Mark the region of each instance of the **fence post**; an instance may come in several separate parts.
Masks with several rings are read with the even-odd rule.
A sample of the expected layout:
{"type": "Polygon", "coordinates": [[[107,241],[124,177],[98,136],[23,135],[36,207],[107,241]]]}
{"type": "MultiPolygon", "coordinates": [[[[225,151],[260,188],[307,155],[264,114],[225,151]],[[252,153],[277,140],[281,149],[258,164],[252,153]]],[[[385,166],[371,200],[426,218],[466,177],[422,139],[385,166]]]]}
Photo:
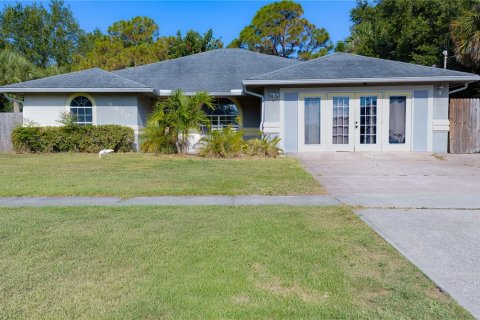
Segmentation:
{"type": "Polygon", "coordinates": [[[0,152],[9,152],[13,151],[11,140],[11,134],[13,130],[16,126],[21,125],[23,121],[23,113],[0,113],[0,152]]]}

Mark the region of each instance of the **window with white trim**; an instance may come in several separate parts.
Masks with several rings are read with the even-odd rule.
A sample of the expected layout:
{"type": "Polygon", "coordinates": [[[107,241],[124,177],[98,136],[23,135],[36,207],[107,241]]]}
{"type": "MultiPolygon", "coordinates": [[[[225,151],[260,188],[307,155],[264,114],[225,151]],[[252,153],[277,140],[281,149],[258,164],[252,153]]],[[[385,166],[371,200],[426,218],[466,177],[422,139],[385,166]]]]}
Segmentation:
{"type": "Polygon", "coordinates": [[[210,121],[211,130],[220,130],[230,125],[233,129],[238,130],[239,126],[238,119],[239,115],[239,111],[235,103],[233,103],[230,99],[224,98],[218,98],[220,99],[215,99],[213,105],[214,109],[203,107],[204,111],[210,121]]]}
{"type": "Polygon", "coordinates": [[[93,104],[91,100],[87,97],[83,96],[76,96],[70,103],[70,113],[73,118],[74,116],[74,121],[79,125],[93,125],[93,104]]]}

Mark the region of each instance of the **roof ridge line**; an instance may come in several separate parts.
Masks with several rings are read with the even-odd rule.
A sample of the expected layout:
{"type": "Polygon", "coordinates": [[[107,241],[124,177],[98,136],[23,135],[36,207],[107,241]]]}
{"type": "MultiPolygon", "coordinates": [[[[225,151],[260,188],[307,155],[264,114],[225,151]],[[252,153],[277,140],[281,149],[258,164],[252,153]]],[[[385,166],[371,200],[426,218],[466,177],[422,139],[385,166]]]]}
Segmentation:
{"type": "Polygon", "coordinates": [[[242,48],[219,48],[217,49],[209,50],[189,55],[178,57],[171,59],[167,59],[138,66],[130,67],[113,71],[115,73],[123,71],[151,66],[178,60],[180,59],[189,58],[196,56],[207,54],[210,54],[217,51],[223,51],[236,50],[240,51],[245,52],[259,56],[267,57],[275,59],[284,60],[297,61],[301,63],[303,62],[297,60],[273,55],[267,54],[246,49],[242,48]]]}
{"type": "MultiPolygon", "coordinates": [[[[38,78],[25,81],[18,82],[16,83],[28,82],[38,80],[42,80],[57,77],[62,77],[67,75],[76,74],[82,72],[94,70],[98,69],[103,71],[103,70],[97,67],[93,67],[87,69],[74,71],[65,73],[52,75],[45,77],[38,78]]],[[[13,82],[12,84],[14,84],[13,82]]]]}
{"type": "MultiPolygon", "coordinates": [[[[278,69],[272,71],[266,72],[268,73],[259,74],[250,79],[254,79],[254,78],[267,75],[295,67],[302,66],[311,62],[316,61],[323,58],[329,57],[333,55],[338,53],[339,52],[334,52],[329,54],[310,60],[306,61],[296,60],[300,63],[289,66],[278,69]]],[[[245,79],[248,80],[250,80],[249,79],[245,79]]]]}
{"type": "Polygon", "coordinates": [[[353,56],[362,58],[373,59],[383,61],[387,61],[400,64],[409,65],[414,65],[414,66],[426,68],[430,70],[439,70],[443,72],[444,71],[450,71],[462,73],[470,73],[468,72],[451,69],[447,69],[430,66],[427,66],[411,62],[409,62],[394,60],[382,58],[369,56],[364,56],[359,54],[344,52],[336,52],[338,53],[353,56]]]}
{"type": "Polygon", "coordinates": [[[136,84],[138,84],[147,88],[149,88],[154,89],[152,88],[146,84],[144,84],[140,82],[129,79],[122,76],[113,72],[104,70],[99,68],[96,68],[111,75],[122,79],[129,82],[136,84]]]}

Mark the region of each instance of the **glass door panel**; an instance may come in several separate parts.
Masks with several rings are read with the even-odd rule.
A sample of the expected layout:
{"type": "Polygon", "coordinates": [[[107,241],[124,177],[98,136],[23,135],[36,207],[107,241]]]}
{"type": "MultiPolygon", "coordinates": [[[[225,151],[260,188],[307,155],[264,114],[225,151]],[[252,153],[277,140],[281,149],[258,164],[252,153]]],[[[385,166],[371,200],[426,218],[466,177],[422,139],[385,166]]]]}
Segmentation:
{"type": "Polygon", "coordinates": [[[321,144],[321,98],[314,97],[316,98],[304,98],[305,111],[304,112],[305,144],[321,144]]]}
{"type": "Polygon", "coordinates": [[[389,144],[405,144],[406,138],[406,96],[390,96],[389,103],[389,144]]]}
{"type": "Polygon", "coordinates": [[[350,105],[349,107],[350,97],[332,97],[333,106],[332,131],[332,144],[336,145],[340,145],[349,144],[350,120],[350,105]]]}
{"type": "Polygon", "coordinates": [[[360,97],[360,144],[377,144],[377,96],[368,96],[366,97],[360,97]]]}

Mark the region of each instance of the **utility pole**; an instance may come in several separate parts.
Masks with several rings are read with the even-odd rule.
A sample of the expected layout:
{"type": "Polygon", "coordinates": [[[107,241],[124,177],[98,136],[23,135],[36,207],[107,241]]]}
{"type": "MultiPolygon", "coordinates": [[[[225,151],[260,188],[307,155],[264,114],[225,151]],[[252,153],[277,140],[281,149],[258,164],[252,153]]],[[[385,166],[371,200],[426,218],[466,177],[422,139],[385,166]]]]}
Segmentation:
{"type": "Polygon", "coordinates": [[[444,56],[444,67],[442,68],[447,69],[447,64],[448,52],[449,51],[445,50],[442,52],[444,56]]]}

